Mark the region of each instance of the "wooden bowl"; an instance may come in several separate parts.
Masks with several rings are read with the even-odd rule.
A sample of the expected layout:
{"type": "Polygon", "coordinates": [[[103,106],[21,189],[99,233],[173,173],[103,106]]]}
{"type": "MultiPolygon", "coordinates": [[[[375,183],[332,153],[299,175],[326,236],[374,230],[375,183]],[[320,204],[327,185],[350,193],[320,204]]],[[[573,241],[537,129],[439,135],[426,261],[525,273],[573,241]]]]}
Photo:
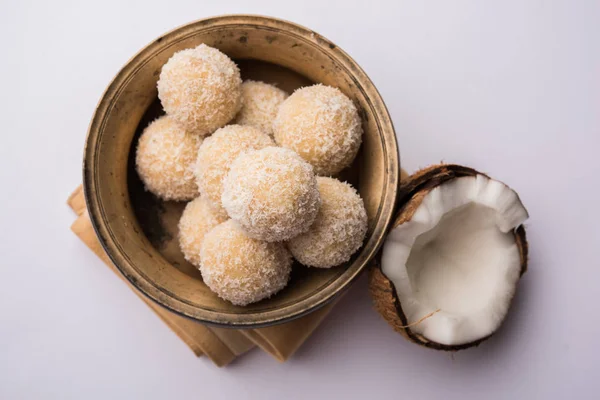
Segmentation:
{"type": "Polygon", "coordinates": [[[172,311],[204,323],[235,327],[260,327],[288,321],[308,313],[329,302],[344,291],[366,267],[381,245],[392,217],[397,194],[400,166],[394,129],[385,106],[378,92],[361,68],[340,48],[311,30],[282,20],[257,16],[233,15],[200,20],[174,30],[156,39],[132,58],[115,77],[100,100],[89,128],[83,164],[83,178],[86,201],[92,223],[104,248],[116,266],[135,287],[152,299],[172,311]],[[238,307],[220,299],[205,286],[198,270],[184,260],[179,250],[176,235],[176,226],[184,203],[162,202],[144,190],[134,168],[134,155],[137,138],[148,122],[162,113],[157,97],[156,84],[162,67],[175,51],[197,46],[202,43],[218,48],[239,63],[243,77],[277,83],[279,87],[290,92],[296,88],[317,82],[337,87],[356,103],[363,121],[364,132],[362,148],[352,167],[342,173],[341,177],[353,183],[364,199],[369,219],[369,229],[362,249],[345,265],[330,269],[316,269],[295,265],[290,283],[284,290],[271,298],[246,307],[238,307]]]}

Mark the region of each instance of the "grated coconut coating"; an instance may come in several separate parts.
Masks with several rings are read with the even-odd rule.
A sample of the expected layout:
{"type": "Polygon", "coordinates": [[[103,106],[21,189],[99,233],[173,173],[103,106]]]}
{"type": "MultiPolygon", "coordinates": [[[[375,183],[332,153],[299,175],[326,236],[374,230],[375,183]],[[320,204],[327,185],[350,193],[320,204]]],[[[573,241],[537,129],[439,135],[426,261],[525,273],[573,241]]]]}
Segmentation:
{"type": "Polygon", "coordinates": [[[362,245],[367,229],[367,216],[363,201],[355,189],[350,185],[332,178],[317,177],[318,186],[321,197],[321,207],[314,223],[307,232],[292,239],[288,242],[288,248],[299,262],[307,266],[322,268],[329,268],[347,262],[350,258],[362,245]]]}
{"type": "Polygon", "coordinates": [[[227,215],[221,204],[221,198],[223,190],[223,181],[229,170],[231,164],[239,155],[248,151],[261,149],[275,144],[270,137],[254,127],[235,125],[229,125],[217,130],[213,135],[204,140],[198,152],[197,162],[195,171],[196,179],[200,193],[210,204],[214,212],[223,217],[227,215]]]}
{"type": "Polygon", "coordinates": [[[235,119],[235,123],[242,125],[248,125],[256,127],[271,136],[273,136],[272,124],[277,114],[279,107],[288,96],[286,92],[278,88],[273,85],[258,81],[247,80],[242,83],[242,107],[235,119]]]}
{"type": "Polygon", "coordinates": [[[241,107],[241,81],[239,69],[233,61],[217,49],[202,44],[195,48],[183,50],[175,53],[162,68],[159,80],[157,84],[159,98],[166,113],[170,115],[189,132],[204,136],[223,126],[232,120],[241,107]]]}
{"type": "Polygon", "coordinates": [[[353,102],[338,89],[318,84],[296,90],[280,107],[273,125],[274,136],[276,141],[279,145],[296,151],[300,156],[313,165],[318,175],[328,176],[336,174],[352,163],[360,147],[362,132],[361,120],[353,102]]]}
{"type": "Polygon", "coordinates": [[[205,235],[214,227],[228,219],[213,213],[208,203],[202,197],[198,197],[187,204],[178,223],[178,235],[179,245],[185,259],[197,267],[200,266],[201,257],[200,256],[202,243],[205,235]]]}
{"type": "Polygon", "coordinates": [[[277,147],[267,147],[267,148],[241,155],[232,163],[229,173],[225,179],[222,202],[230,217],[239,223],[251,237],[269,242],[284,241],[296,236],[308,230],[315,218],[320,206],[320,198],[312,166],[291,150],[277,147]]]}
{"type": "Polygon", "coordinates": [[[206,234],[202,247],[201,253],[202,261],[200,269],[205,284],[220,297],[236,305],[242,306],[268,298],[286,286],[290,276],[292,260],[291,256],[283,244],[279,243],[269,243],[248,237],[245,233],[232,219],[217,226],[206,234]]]}
{"type": "Polygon", "coordinates": [[[164,200],[186,201],[195,198],[198,194],[198,188],[194,176],[194,167],[200,145],[202,140],[199,136],[187,133],[169,116],[162,116],[149,124],[145,129],[139,139],[136,151],[136,169],[147,190],[164,200]]]}

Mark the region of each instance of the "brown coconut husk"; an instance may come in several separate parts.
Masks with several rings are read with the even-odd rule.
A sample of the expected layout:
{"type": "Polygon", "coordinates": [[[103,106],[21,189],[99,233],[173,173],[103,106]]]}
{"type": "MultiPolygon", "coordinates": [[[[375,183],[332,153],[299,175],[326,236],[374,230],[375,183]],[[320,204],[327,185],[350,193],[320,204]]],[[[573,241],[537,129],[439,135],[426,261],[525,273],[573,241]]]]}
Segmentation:
{"type": "MultiPolygon", "coordinates": [[[[476,346],[491,337],[493,334],[469,343],[458,345],[446,345],[434,342],[415,332],[411,328],[417,324],[413,321],[408,321],[404,313],[400,302],[392,282],[382,273],[380,260],[381,254],[374,260],[370,273],[370,291],[376,309],[391,326],[397,332],[409,340],[422,346],[438,350],[451,351],[456,351],[476,346]]],[[[427,194],[437,186],[456,178],[479,175],[488,176],[473,169],[459,165],[443,164],[428,167],[417,172],[402,183],[399,191],[397,217],[392,225],[392,229],[412,219],[414,214],[427,194]]],[[[514,232],[515,240],[519,250],[521,261],[521,276],[526,272],[528,259],[528,245],[524,228],[521,224],[514,232]]]]}

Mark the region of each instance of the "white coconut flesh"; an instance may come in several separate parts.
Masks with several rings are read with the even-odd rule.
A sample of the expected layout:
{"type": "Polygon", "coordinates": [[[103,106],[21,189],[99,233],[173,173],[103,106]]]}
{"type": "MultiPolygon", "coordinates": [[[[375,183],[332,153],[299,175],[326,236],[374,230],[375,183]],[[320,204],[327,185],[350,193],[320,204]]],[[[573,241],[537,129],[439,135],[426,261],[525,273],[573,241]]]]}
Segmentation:
{"type": "Polygon", "coordinates": [[[413,323],[432,313],[433,315],[410,327],[411,331],[441,345],[461,345],[487,337],[497,329],[506,315],[520,275],[521,263],[519,250],[515,241],[514,232],[529,216],[515,192],[503,184],[481,175],[473,177],[460,177],[442,184],[429,192],[418,207],[410,221],[396,227],[388,235],[382,254],[382,271],[393,284],[408,323],[413,323]]]}

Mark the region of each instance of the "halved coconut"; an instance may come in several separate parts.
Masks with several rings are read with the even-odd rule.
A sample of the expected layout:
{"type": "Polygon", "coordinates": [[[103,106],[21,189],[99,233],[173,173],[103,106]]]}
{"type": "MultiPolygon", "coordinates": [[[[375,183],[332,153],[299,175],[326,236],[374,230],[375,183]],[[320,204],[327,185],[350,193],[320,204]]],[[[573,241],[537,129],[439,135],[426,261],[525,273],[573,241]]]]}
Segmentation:
{"type": "Polygon", "coordinates": [[[516,193],[506,185],[470,168],[454,165],[441,165],[428,168],[413,175],[400,189],[399,212],[381,252],[381,260],[371,269],[370,288],[377,309],[393,328],[412,341],[427,347],[444,350],[459,350],[479,344],[495,332],[506,316],[519,279],[526,269],[528,248],[523,223],[529,216],[516,193]]]}

